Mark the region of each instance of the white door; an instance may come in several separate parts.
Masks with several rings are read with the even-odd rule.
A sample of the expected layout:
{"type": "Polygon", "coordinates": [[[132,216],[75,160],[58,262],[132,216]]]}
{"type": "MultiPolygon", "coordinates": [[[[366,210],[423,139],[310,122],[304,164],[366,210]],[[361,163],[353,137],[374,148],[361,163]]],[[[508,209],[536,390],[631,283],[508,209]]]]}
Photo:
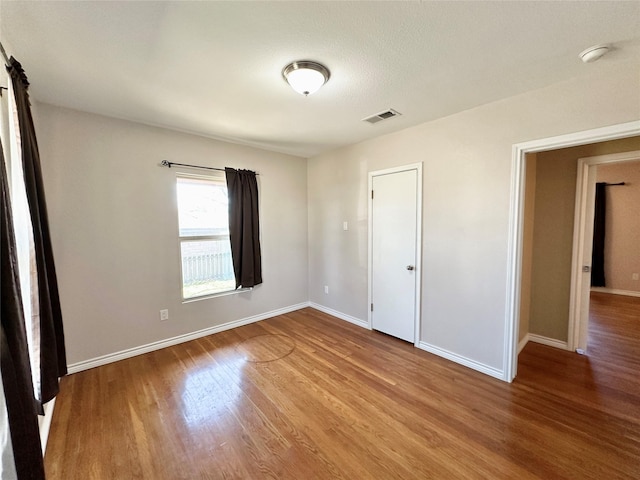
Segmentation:
{"type": "Polygon", "coordinates": [[[420,272],[419,258],[420,212],[419,194],[421,182],[421,169],[418,165],[404,170],[392,170],[372,173],[370,177],[372,190],[370,217],[371,272],[370,287],[371,309],[371,324],[373,329],[413,343],[417,341],[418,291],[420,272]]]}

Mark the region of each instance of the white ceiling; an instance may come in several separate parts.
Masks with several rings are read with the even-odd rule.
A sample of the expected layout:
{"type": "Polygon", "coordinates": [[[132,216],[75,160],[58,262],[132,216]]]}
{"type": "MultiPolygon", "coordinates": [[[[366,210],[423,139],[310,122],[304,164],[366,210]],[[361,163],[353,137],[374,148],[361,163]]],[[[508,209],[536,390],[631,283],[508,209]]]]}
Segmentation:
{"type": "Polygon", "coordinates": [[[29,2],[0,0],[0,35],[6,49],[22,63],[31,83],[31,97],[44,102],[189,132],[304,157],[357,142],[571,78],[601,73],[618,63],[636,62],[640,76],[640,1],[388,2],[70,2],[29,2]],[[320,61],[331,70],[331,80],[317,93],[306,98],[294,92],[281,77],[282,68],[295,59],[320,61]],[[613,45],[614,50],[598,62],[586,65],[577,58],[580,51],[599,42],[613,45]],[[391,107],[404,115],[373,125],[360,120],[391,107]]]}

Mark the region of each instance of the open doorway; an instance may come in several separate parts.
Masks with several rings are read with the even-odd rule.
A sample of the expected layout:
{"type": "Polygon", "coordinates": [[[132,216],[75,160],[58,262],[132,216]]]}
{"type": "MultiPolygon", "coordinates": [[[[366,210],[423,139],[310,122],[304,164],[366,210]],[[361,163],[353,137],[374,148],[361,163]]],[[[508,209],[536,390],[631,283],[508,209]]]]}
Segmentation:
{"type": "Polygon", "coordinates": [[[631,296],[640,296],[640,280],[635,279],[640,275],[640,259],[637,247],[640,239],[640,219],[637,214],[637,206],[640,202],[640,149],[623,153],[593,156],[579,159],[573,249],[572,288],[569,322],[569,348],[585,354],[588,347],[590,302],[592,287],[597,287],[603,293],[631,296]]]}
{"type": "MultiPolygon", "coordinates": [[[[526,197],[531,196],[533,191],[530,182],[539,183],[540,189],[545,187],[545,175],[558,185],[568,199],[560,207],[552,205],[552,211],[560,214],[564,220],[560,229],[564,232],[562,243],[552,242],[552,252],[562,253],[564,273],[552,275],[550,271],[542,270],[544,281],[538,285],[546,285],[557,294],[560,286],[565,290],[557,298],[563,298],[563,307],[555,309],[564,320],[564,327],[550,322],[533,332],[534,340],[549,339],[554,346],[566,349],[572,348],[567,315],[571,299],[573,222],[575,215],[575,204],[577,169],[577,159],[611,152],[640,149],[640,121],[631,123],[515,145],[511,204],[512,212],[510,228],[512,240],[509,251],[512,262],[508,283],[508,309],[506,319],[509,337],[505,343],[505,380],[511,381],[516,376],[519,348],[531,340],[531,307],[535,301],[537,305],[549,306],[531,297],[535,291],[533,273],[535,258],[531,245],[526,244],[536,235],[535,214],[525,208],[526,197]],[[569,173],[565,172],[566,182],[560,179],[557,172],[543,173],[539,176],[538,162],[547,155],[570,154],[576,157],[564,162],[569,173]],[[602,148],[614,148],[607,151],[602,148]]],[[[544,257],[549,265],[555,268],[560,263],[549,263],[550,258],[544,257]]],[[[557,167],[563,162],[550,162],[557,167]]],[[[550,232],[556,234],[556,230],[552,227],[550,232]]],[[[541,326],[534,323],[536,329],[541,326]]],[[[544,213],[539,210],[538,215],[544,213]]]]}
{"type": "MultiPolygon", "coordinates": [[[[624,139],[527,154],[525,193],[520,318],[519,349],[531,341],[567,350],[586,350],[591,259],[591,247],[593,235],[593,193],[598,176],[598,167],[602,170],[602,179],[624,176],[619,167],[634,158],[636,154],[618,153],[640,149],[640,136],[624,139]]],[[[625,224],[618,225],[626,210],[617,206],[615,223],[608,225],[616,227],[616,239],[624,234],[625,224]]],[[[616,256],[614,264],[621,268],[621,260],[616,256]]],[[[626,224],[631,230],[635,230],[635,224],[626,224]]],[[[630,253],[630,247],[625,246],[625,252],[630,253]]],[[[630,290],[631,286],[627,281],[624,285],[630,290]]],[[[615,277],[620,287],[619,274],[615,277]]]]}

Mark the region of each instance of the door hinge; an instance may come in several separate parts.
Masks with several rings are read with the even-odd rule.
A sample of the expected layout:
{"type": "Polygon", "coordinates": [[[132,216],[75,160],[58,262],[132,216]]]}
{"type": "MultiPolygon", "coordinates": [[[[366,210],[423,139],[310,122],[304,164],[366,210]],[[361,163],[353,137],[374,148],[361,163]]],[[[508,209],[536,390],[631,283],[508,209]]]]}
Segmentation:
{"type": "Polygon", "coordinates": [[[371,194],[371,199],[374,199],[374,192],[372,189],[371,194]]]}
{"type": "Polygon", "coordinates": [[[370,309],[371,307],[371,312],[373,312],[374,308],[373,307],[373,303],[371,303],[370,309]]]}

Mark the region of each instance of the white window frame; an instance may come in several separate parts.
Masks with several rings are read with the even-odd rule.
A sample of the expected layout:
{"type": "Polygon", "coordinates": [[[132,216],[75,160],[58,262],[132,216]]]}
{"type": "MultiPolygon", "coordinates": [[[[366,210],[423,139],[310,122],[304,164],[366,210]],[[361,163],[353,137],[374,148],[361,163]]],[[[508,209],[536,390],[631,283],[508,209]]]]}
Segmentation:
{"type": "MultiPolygon", "coordinates": [[[[233,289],[215,292],[204,293],[200,295],[189,297],[184,297],[184,271],[182,255],[182,246],[183,242],[191,242],[213,240],[229,239],[229,234],[225,235],[209,235],[187,236],[181,236],[179,226],[179,217],[180,213],[178,199],[177,186],[180,178],[187,179],[194,179],[223,184],[226,186],[226,177],[224,172],[207,174],[207,175],[178,172],[175,179],[176,190],[175,194],[178,219],[178,236],[179,252],[180,274],[180,283],[182,303],[188,303],[205,299],[233,294],[248,290],[249,289],[233,289]]],[[[231,266],[233,270],[233,262],[231,266]]]]}

